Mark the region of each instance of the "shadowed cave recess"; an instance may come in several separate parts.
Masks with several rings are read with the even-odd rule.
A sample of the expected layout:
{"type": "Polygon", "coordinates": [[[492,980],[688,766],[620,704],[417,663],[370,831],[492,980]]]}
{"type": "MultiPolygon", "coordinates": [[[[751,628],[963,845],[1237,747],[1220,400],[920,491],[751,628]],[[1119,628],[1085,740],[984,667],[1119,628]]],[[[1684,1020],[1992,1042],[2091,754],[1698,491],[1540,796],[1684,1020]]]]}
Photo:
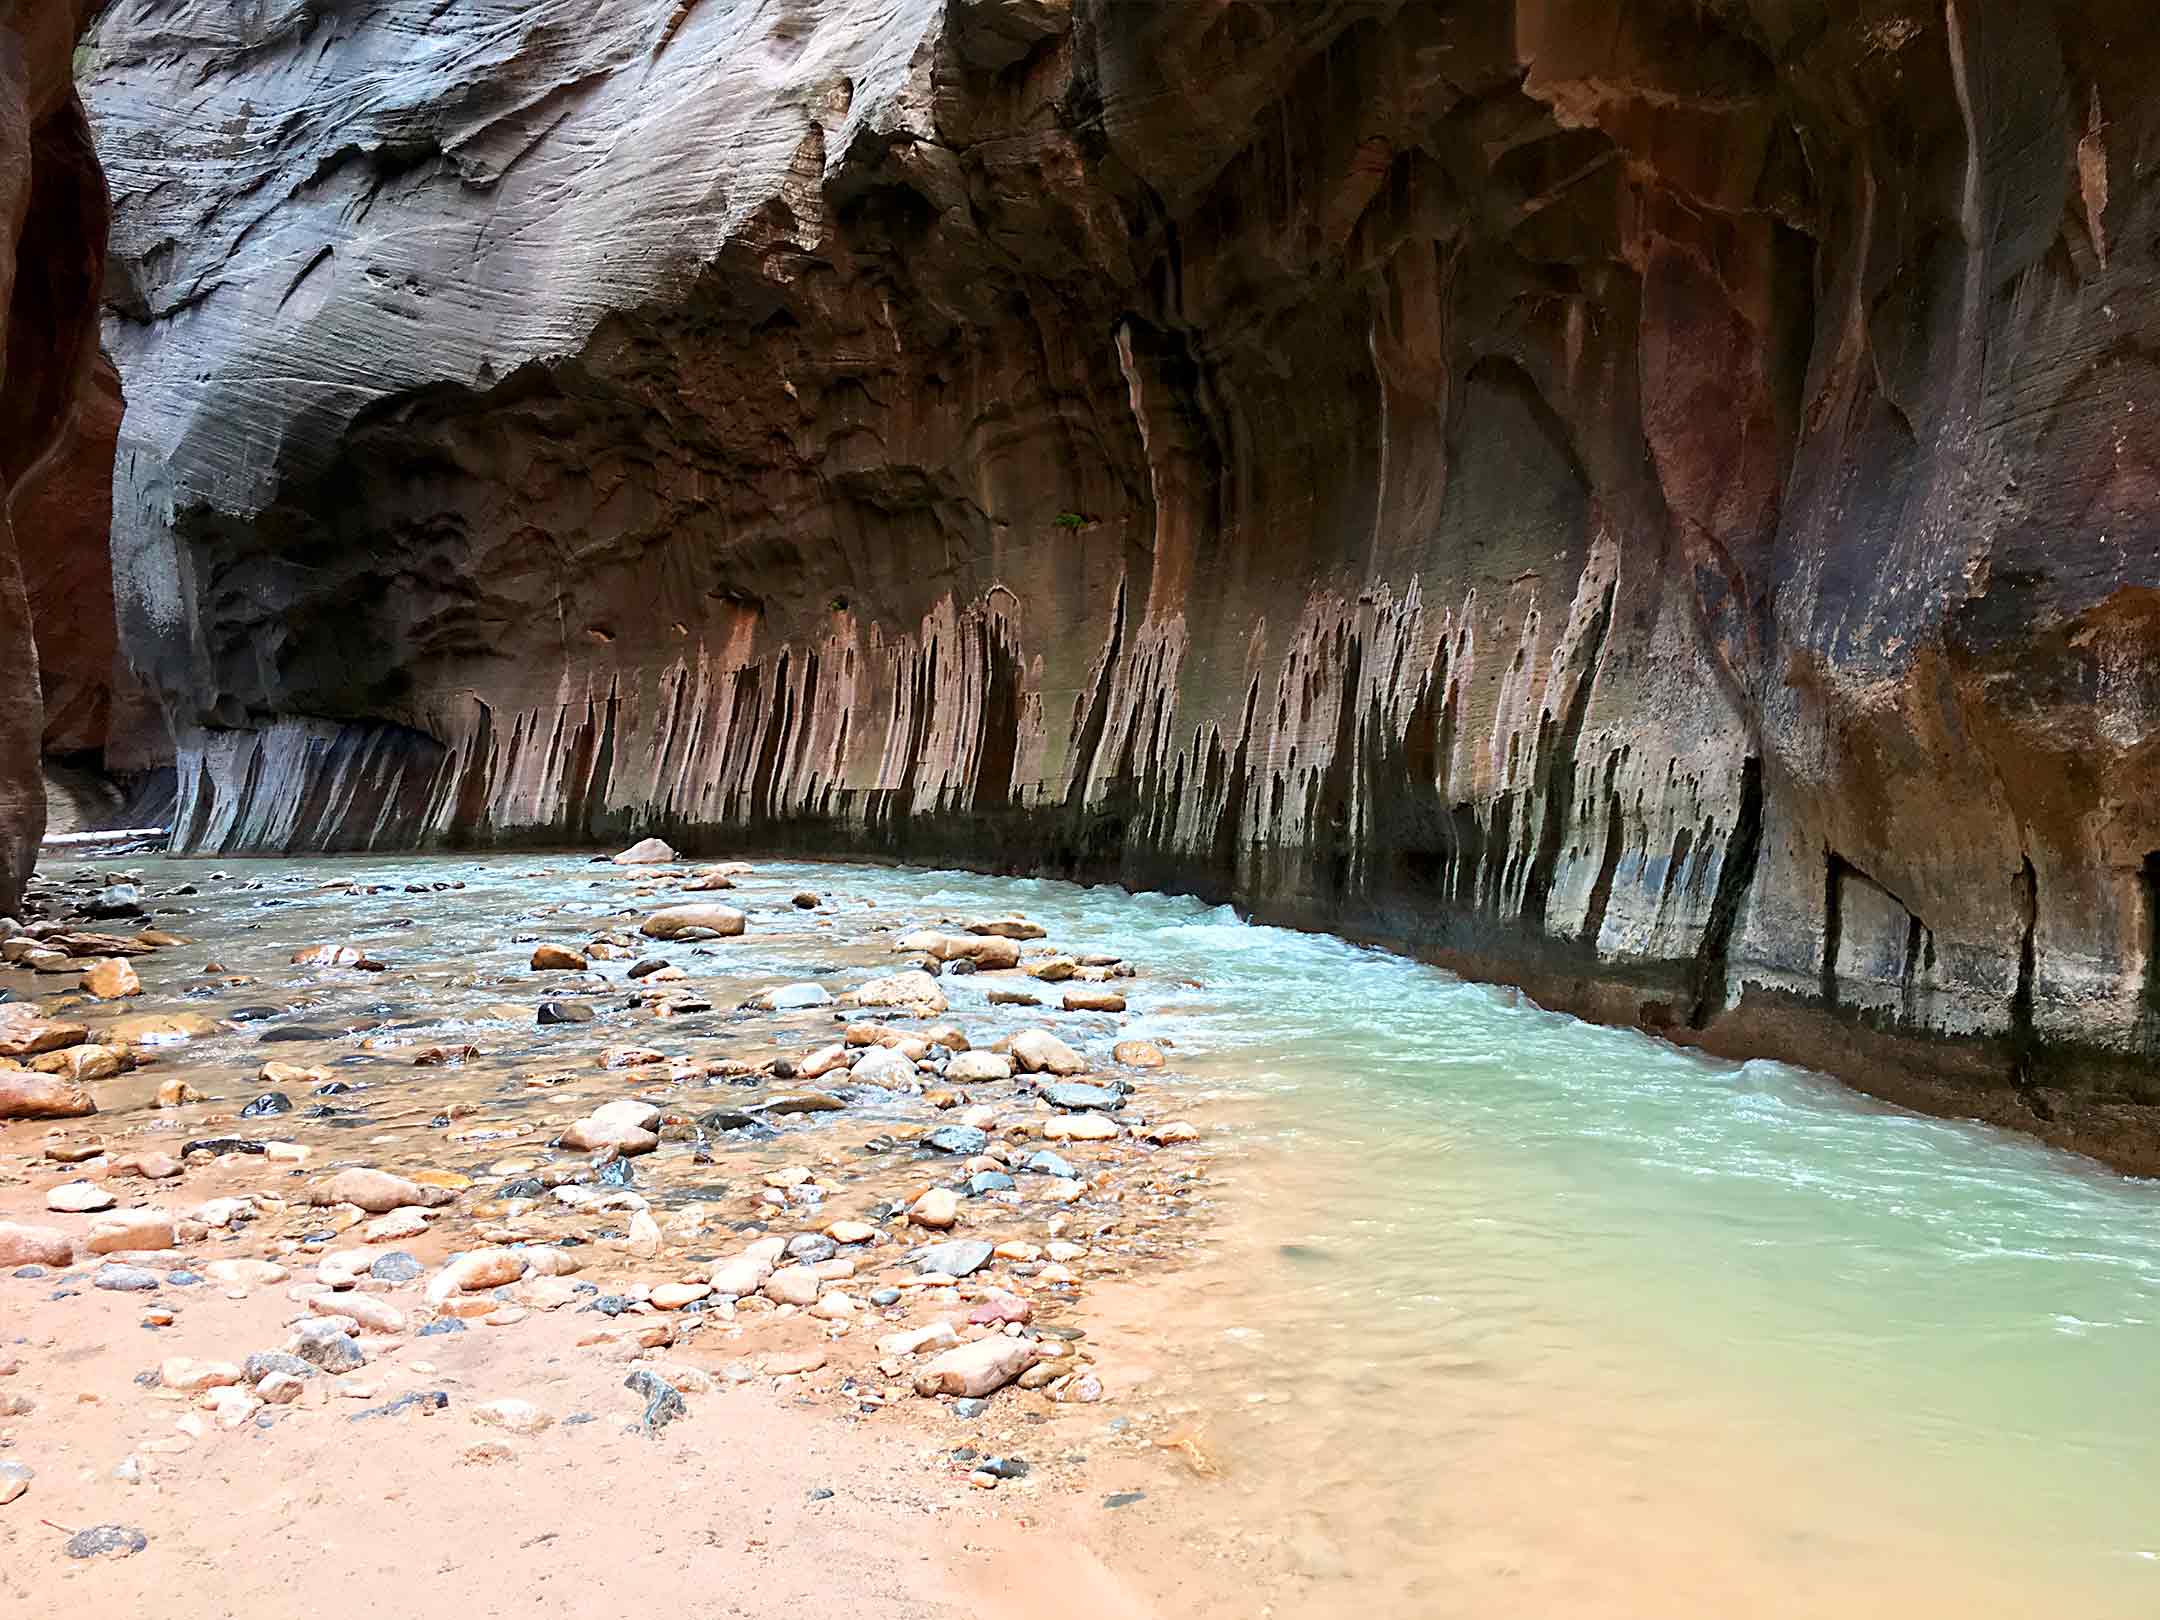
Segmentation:
{"type": "Polygon", "coordinates": [[[122,651],[172,735],[178,848],[208,853],[601,843],[657,832],[687,850],[847,851],[1187,890],[1522,986],[1544,1004],[1734,1054],[1808,1062],[1899,1102],[2014,1125],[2136,1171],[2160,1171],[2154,950],[2160,843],[2160,371],[2158,43],[2134,0],[1468,0],[1427,4],[862,0],[114,0],[86,35],[77,70],[114,202],[104,341],[123,389],[110,536],[122,651]]]}

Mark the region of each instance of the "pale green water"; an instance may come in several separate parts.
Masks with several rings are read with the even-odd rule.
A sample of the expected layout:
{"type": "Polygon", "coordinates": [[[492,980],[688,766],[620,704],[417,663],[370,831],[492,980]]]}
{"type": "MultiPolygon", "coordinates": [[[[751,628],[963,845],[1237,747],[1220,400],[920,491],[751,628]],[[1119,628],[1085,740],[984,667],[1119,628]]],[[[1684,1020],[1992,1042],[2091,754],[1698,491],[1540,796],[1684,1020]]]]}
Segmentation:
{"type": "MultiPolygon", "coordinates": [[[[1067,944],[1122,948],[1142,969],[1127,1020],[1068,1021],[1098,1055],[1120,1035],[1174,1039],[1205,1119],[1232,1122],[1223,1263],[1197,1273],[1161,1329],[1171,1396],[1197,1400],[1226,1477],[1200,1492],[1196,1557],[1235,1559],[1273,1582],[1252,1612],[1383,1615],[2149,1615],[2160,1611],[2160,1462],[2152,1446],[2160,1378],[2160,1192],[1986,1129],[1909,1117],[1777,1064],[1724,1065],[1518,1004],[1517,997],[1328,939],[1257,927],[1189,901],[950,874],[763,865],[751,896],[806,884],[876,902],[892,923],[985,909],[1022,909],[1067,944]]],[[[234,967],[250,936],[282,952],[303,932],[393,944],[403,957],[464,938],[484,964],[512,964],[511,926],[544,902],[580,902],[581,888],[516,876],[539,863],[520,858],[228,864],[292,897],[259,935],[202,929],[234,967]],[[305,896],[275,880],[361,876],[393,882],[457,875],[472,886],[454,897],[305,896]],[[362,920],[403,912],[424,926],[372,935],[362,920]]],[[[726,960],[745,977],[800,976],[833,946],[783,909],[763,911],[726,960]]],[[[1021,1024],[963,978],[946,981],[956,1019],[992,1033],[1021,1024]]],[[[201,877],[208,863],[158,864],[151,882],[201,877]]]]}

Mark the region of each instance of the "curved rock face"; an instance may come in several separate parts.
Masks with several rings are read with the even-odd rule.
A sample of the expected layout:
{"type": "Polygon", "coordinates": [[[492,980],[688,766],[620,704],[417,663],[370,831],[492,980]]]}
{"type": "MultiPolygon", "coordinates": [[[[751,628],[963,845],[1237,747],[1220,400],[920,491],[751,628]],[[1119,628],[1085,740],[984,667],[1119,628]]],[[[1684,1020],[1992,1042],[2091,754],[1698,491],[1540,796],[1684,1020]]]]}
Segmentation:
{"type": "Polygon", "coordinates": [[[91,0],[0,0],[0,312],[7,336],[0,364],[0,912],[14,912],[45,826],[44,790],[39,766],[44,714],[30,604],[25,589],[20,551],[39,545],[43,527],[27,505],[72,426],[94,364],[108,210],[104,184],[73,83],[71,53],[91,0]]]}
{"type": "Polygon", "coordinates": [[[613,838],[853,847],[1193,888],[1410,947],[1567,1007],[1714,1046],[1818,1061],[1891,1096],[2016,1123],[2131,1165],[2160,1168],[2140,1075],[2160,1041],[2160,557],[2148,419],[2160,410],[2151,28],[2130,0],[1865,5],[1834,0],[1463,0],[1451,5],[1010,0],[378,0],[345,6],[117,0],[95,34],[94,117],[119,199],[111,347],[128,389],[113,534],[124,638],[179,728],[183,838],[205,850],[613,838]]]}

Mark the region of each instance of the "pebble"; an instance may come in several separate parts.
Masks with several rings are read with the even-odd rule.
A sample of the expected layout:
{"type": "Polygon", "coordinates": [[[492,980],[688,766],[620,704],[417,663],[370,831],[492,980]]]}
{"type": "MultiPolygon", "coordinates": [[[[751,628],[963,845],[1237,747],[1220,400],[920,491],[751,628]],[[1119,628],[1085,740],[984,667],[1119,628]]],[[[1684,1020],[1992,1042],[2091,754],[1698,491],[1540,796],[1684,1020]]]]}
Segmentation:
{"type": "Polygon", "coordinates": [[[1038,1095],[1054,1107],[1071,1110],[1115,1109],[1123,1103],[1124,1094],[1112,1088],[1076,1082],[1058,1082],[1040,1088],[1038,1095]]]}
{"type": "Polygon", "coordinates": [[[1025,1163],[1023,1168],[1028,1171],[1068,1179],[1077,1179],[1078,1173],[1068,1161],[1058,1154],[1046,1150],[1035,1152],[1025,1163]]]}
{"type": "Polygon", "coordinates": [[[587,958],[575,950],[551,944],[540,944],[533,953],[530,965],[534,971],[584,971],[590,966],[587,958]]]}
{"type": "Polygon", "coordinates": [[[641,1428],[648,1438],[656,1437],[659,1430],[675,1419],[686,1415],[687,1408],[680,1391],[674,1386],[650,1371],[639,1369],[628,1375],[624,1382],[625,1387],[645,1398],[647,1403],[641,1419],[641,1428]]]}
{"type": "Polygon", "coordinates": [[[554,1420],[530,1402],[514,1398],[503,1398],[476,1404],[470,1409],[476,1421],[520,1435],[536,1435],[552,1426],[554,1420]]]}
{"type": "Polygon", "coordinates": [[[969,1197],[982,1197],[992,1193],[1015,1189],[1017,1184],[1012,1176],[998,1171],[980,1171],[971,1176],[965,1186],[969,1197]]]}
{"type": "Polygon", "coordinates": [[[46,1207],[52,1211],[70,1213],[91,1213],[111,1208],[117,1200],[112,1193],[94,1183],[86,1181],[76,1181],[59,1185],[49,1190],[46,1196],[46,1207]]]}
{"type": "Polygon", "coordinates": [[[70,1558],[86,1559],[104,1556],[127,1557],[143,1551],[148,1546],[148,1539],[143,1531],[114,1523],[87,1528],[74,1534],[65,1544],[65,1551],[70,1558]]]}
{"type": "Polygon", "coordinates": [[[141,1267],[107,1262],[92,1277],[93,1287],[104,1290],[137,1292],[156,1290],[162,1284],[158,1272],[141,1267]]]}
{"type": "Polygon", "coordinates": [[[934,1230],[949,1230],[958,1220],[959,1198],[951,1188],[935,1187],[925,1191],[909,1208],[909,1219],[913,1224],[934,1230]]]}
{"type": "Polygon", "coordinates": [[[1013,1037],[1010,1046],[1015,1064],[1021,1071],[1031,1073],[1045,1072],[1062,1076],[1086,1072],[1087,1064],[1074,1050],[1050,1031],[1040,1028],[1023,1031],[1013,1037]]]}
{"type": "Polygon", "coordinates": [[[938,1127],[921,1138],[924,1145],[940,1152],[963,1156],[971,1156],[983,1153],[989,1145],[989,1137],[982,1129],[966,1125],[950,1125],[938,1127]]]}
{"type": "Polygon", "coordinates": [[[416,1280],[424,1274],[424,1268],[415,1257],[405,1251],[391,1251],[375,1258],[368,1269],[368,1275],[377,1280],[399,1283],[416,1280]]]}
{"type": "Polygon", "coordinates": [[[925,1245],[912,1251],[908,1257],[919,1271],[939,1273],[956,1278],[969,1276],[989,1262],[994,1252],[991,1243],[974,1239],[959,1239],[925,1245]]]}
{"type": "Polygon", "coordinates": [[[365,1364],[366,1359],[356,1339],[325,1324],[327,1330],[303,1329],[295,1342],[294,1353],[301,1359],[326,1372],[341,1373],[353,1370],[365,1364]]]}
{"type": "Polygon", "coordinates": [[[15,1501],[26,1492],[35,1473],[28,1465],[18,1462],[0,1460],[0,1505],[15,1501]]]}

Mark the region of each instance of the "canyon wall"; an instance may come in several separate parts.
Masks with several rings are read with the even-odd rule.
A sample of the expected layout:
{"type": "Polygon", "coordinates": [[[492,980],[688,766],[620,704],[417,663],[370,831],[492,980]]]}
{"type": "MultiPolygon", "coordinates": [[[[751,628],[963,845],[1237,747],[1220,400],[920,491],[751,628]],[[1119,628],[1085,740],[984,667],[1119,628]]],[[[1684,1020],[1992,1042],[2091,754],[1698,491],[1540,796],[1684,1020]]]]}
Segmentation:
{"type": "MultiPolygon", "coordinates": [[[[94,372],[108,210],[105,188],[73,79],[73,46],[94,0],[0,0],[0,319],[6,344],[0,355],[0,913],[15,912],[44,830],[45,808],[40,762],[45,713],[23,557],[42,552],[49,539],[42,502],[54,489],[54,465],[77,433],[82,412],[96,410],[94,372]]],[[[93,502],[84,533],[93,560],[104,555],[104,525],[93,502]]]]}
{"type": "Polygon", "coordinates": [[[590,841],[658,831],[689,847],[857,850],[1185,888],[1405,947],[1568,1008],[1712,1047],[1817,1062],[1890,1097],[2016,1124],[2136,1169],[2160,1169],[2150,1062],[2160,1043],[2160,541],[2160,318],[2152,29],[2130,0],[1464,0],[1434,4],[906,0],[114,0],[91,39],[93,121],[117,202],[106,341],[125,383],[112,538],[122,637],[178,736],[182,843],[205,852],[590,841]]]}

